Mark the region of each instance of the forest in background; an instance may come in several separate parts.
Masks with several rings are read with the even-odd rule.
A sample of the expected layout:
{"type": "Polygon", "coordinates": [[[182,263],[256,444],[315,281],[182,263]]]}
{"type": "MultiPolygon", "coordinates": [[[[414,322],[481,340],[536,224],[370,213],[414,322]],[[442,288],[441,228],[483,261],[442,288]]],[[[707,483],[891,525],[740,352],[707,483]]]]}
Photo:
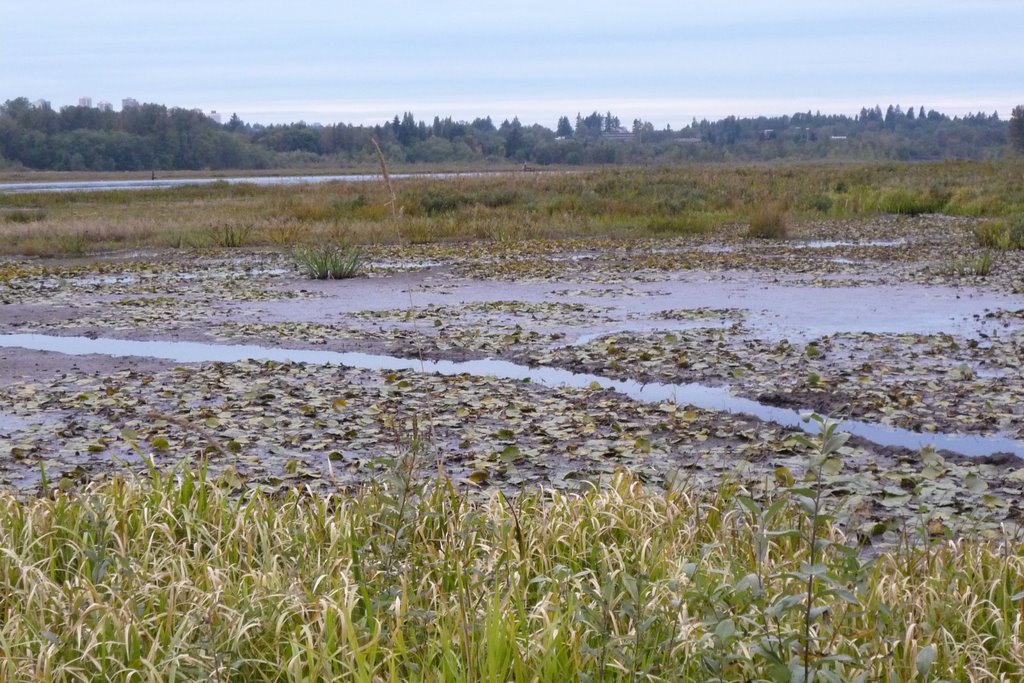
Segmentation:
{"type": "Polygon", "coordinates": [[[365,167],[377,162],[371,140],[376,138],[390,164],[450,164],[462,166],[496,164],[579,165],[663,163],[699,161],[841,160],[860,161],[884,160],[917,161],[952,159],[994,159],[1024,148],[1024,107],[1015,107],[1009,120],[983,112],[954,117],[922,107],[866,107],[854,116],[806,112],[783,116],[694,120],[684,127],[659,129],[640,119],[624,122],[611,112],[560,117],[554,127],[521,124],[517,118],[496,124],[488,117],[465,121],[435,117],[432,122],[417,120],[411,111],[375,126],[340,123],[263,125],[243,122],[236,114],[223,124],[200,111],[149,103],[126,107],[120,111],[82,106],[64,106],[58,110],[22,97],[0,104],[0,168],[64,171],[196,170],[365,167]]]}

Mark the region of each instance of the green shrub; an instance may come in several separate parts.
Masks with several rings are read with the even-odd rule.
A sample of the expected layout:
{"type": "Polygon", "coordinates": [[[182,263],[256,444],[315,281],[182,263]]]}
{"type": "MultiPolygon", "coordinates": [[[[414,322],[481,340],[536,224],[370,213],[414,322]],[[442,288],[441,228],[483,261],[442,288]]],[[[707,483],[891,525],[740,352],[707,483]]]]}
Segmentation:
{"type": "Polygon", "coordinates": [[[470,203],[469,197],[463,193],[450,191],[442,188],[427,191],[420,199],[420,203],[423,209],[428,216],[434,216],[453,212],[462,206],[470,203]]]}

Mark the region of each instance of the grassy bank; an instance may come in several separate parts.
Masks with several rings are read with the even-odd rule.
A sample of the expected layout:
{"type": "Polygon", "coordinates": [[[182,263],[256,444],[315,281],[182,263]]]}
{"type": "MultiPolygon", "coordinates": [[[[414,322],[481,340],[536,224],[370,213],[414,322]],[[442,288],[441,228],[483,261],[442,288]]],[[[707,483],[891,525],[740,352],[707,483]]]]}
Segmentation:
{"type": "Polygon", "coordinates": [[[412,179],[396,181],[394,204],[383,182],[347,183],[283,187],[216,184],[162,190],[0,195],[0,235],[5,253],[40,254],[76,254],[105,249],[149,247],[292,246],[334,238],[359,243],[418,243],[471,240],[509,241],[528,238],[666,236],[709,232],[729,223],[747,222],[767,205],[791,219],[852,218],[881,214],[944,213],[988,218],[1024,213],[1024,168],[1019,161],[992,162],[952,162],[928,164],[690,166],[610,169],[567,173],[519,172],[452,179],[412,179]]]}
{"type": "Polygon", "coordinates": [[[1024,561],[1017,545],[965,540],[892,548],[870,561],[843,537],[817,503],[814,479],[796,483],[774,501],[753,502],[727,483],[717,491],[646,489],[624,474],[597,490],[579,494],[524,493],[512,499],[467,497],[442,481],[420,486],[401,474],[353,496],[315,497],[300,493],[239,495],[227,481],[212,481],[186,463],[177,474],[109,481],[23,503],[0,494],[0,678],[7,681],[198,680],[701,681],[1010,680],[1024,668],[1021,632],[1024,561]]]}

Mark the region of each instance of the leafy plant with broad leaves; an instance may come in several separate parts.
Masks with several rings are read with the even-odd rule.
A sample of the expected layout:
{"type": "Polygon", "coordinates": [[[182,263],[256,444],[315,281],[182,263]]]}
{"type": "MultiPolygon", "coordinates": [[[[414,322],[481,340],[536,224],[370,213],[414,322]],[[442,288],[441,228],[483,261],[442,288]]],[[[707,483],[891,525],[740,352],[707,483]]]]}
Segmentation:
{"type": "Polygon", "coordinates": [[[868,580],[873,562],[860,556],[858,547],[837,534],[824,502],[828,491],[827,476],[839,474],[842,468],[840,452],[850,435],[837,431],[837,425],[815,414],[806,419],[819,423],[819,436],[813,440],[800,434],[793,439],[812,450],[804,481],[797,481],[789,470],[781,468],[775,473],[781,488],[773,499],[760,502],[746,495],[737,498],[749,526],[755,571],[739,579],[734,589],[753,604],[742,627],[726,619],[716,627],[715,635],[725,643],[743,638],[745,648],[762,658],[770,680],[782,682],[845,681],[858,664],[858,653],[848,638],[840,648],[837,644],[846,619],[863,617],[864,602],[859,593],[868,580]],[[780,524],[780,520],[796,521],[796,527],[780,524]]]}

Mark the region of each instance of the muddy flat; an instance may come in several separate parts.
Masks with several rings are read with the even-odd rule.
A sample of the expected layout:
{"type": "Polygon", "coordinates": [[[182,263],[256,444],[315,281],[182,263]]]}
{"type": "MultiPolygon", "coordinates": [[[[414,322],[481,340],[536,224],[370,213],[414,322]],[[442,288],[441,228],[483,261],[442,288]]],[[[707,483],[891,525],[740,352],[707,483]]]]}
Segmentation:
{"type": "Polygon", "coordinates": [[[831,493],[845,502],[840,521],[869,538],[923,521],[933,533],[962,528],[984,534],[1013,533],[1021,521],[1024,486],[1024,257],[1007,251],[987,277],[965,275],[950,263],[974,252],[970,220],[927,216],[804,224],[786,241],[749,240],[727,231],[712,237],[649,241],[550,241],[371,248],[364,277],[319,282],[305,279],[288,255],[269,251],[159,251],[60,261],[8,259],[0,268],[0,486],[35,496],[45,484],[67,486],[128,469],[206,458],[230,486],[336,488],[375,478],[415,445],[424,474],[443,472],[461,485],[485,491],[526,486],[579,487],[627,466],[656,486],[678,479],[713,487],[726,478],[761,495],[803,471],[810,452],[798,436],[815,430],[800,418],[812,410],[840,421],[855,437],[843,450],[843,470],[830,478],[831,493]]]}

